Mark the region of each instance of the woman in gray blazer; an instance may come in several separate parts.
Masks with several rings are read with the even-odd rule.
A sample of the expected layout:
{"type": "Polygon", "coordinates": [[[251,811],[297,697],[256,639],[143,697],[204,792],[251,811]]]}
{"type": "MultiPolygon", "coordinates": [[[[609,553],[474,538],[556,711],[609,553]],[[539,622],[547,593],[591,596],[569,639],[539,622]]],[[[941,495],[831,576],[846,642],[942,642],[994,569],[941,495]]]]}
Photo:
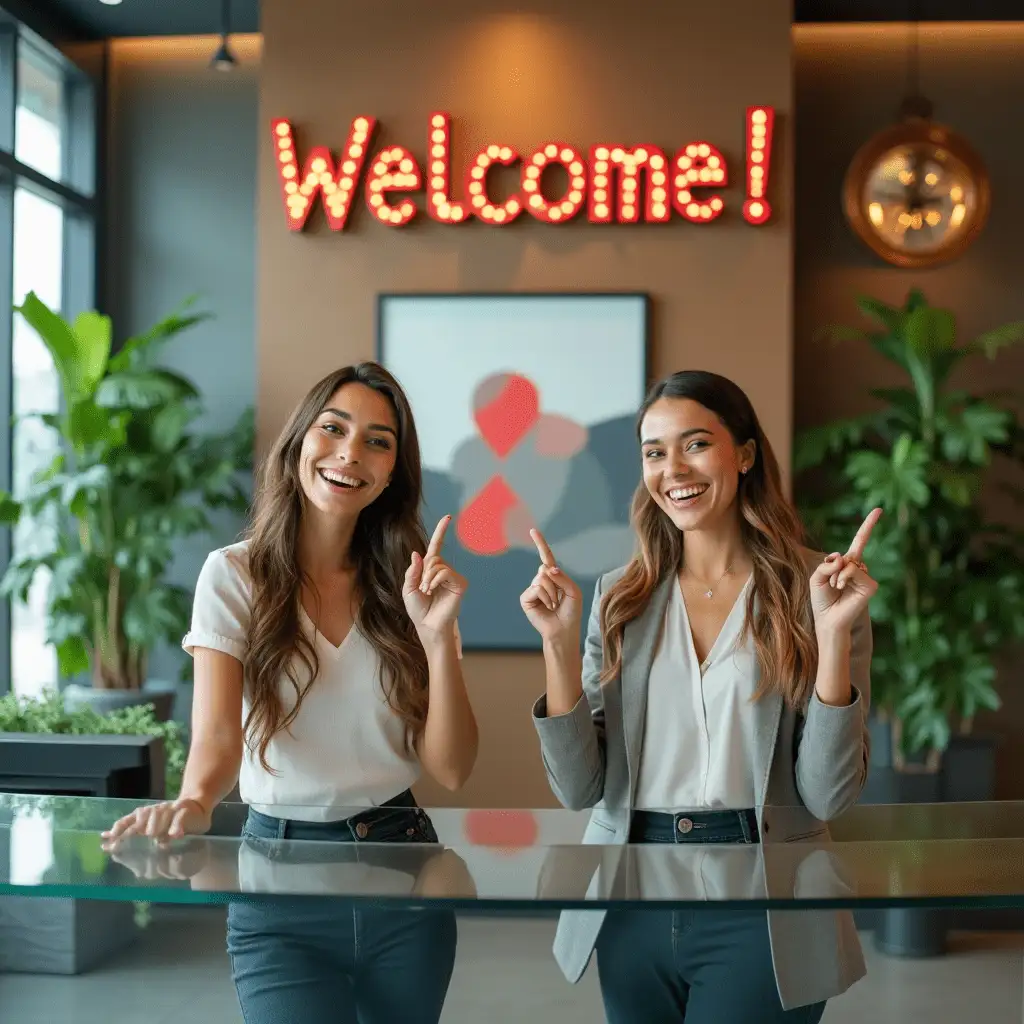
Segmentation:
{"type": "MultiPolygon", "coordinates": [[[[867,775],[871,642],[868,604],[877,587],[860,558],[881,509],[871,511],[846,554],[816,555],[802,546],[801,522],[783,492],[777,461],[747,397],[735,383],[712,373],[683,370],[653,386],[636,421],[643,475],[630,510],[639,545],[632,562],[598,580],[581,659],[581,593],[538,532],[533,534],[542,562],[520,605],[543,639],[547,690],[533,708],[545,766],[554,793],[567,808],[593,808],[584,843],[621,844],[728,844],[731,877],[716,884],[698,867],[694,874],[711,899],[746,891],[735,876],[746,846],[751,895],[756,893],[757,844],[828,841],[827,823],[857,801],[867,775]]],[[[609,1024],[818,1023],[827,1001],[864,975],[864,960],[849,912],[752,910],[734,907],[672,910],[565,911],[556,934],[555,955],[569,981],[580,979],[594,951],[609,1024]]]]}

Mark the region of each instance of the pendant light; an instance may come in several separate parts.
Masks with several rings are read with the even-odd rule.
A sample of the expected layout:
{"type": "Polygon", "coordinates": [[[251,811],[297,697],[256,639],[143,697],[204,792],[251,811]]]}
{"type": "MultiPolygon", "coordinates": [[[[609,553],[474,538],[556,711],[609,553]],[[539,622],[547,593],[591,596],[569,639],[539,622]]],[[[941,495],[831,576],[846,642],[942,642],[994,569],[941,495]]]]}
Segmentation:
{"type": "Polygon", "coordinates": [[[238,63],[229,46],[230,24],[230,0],[222,0],[221,36],[219,45],[210,63],[210,68],[219,71],[233,71],[238,63]]]}
{"type": "Polygon", "coordinates": [[[855,155],[845,178],[843,201],[845,217],[858,237],[887,263],[906,268],[931,266],[952,260],[966,250],[981,232],[990,211],[990,181],[982,160],[966,140],[946,126],[934,121],[932,103],[921,94],[918,78],[919,23],[916,17],[911,20],[907,89],[899,110],[899,121],[867,141],[855,155]]]}

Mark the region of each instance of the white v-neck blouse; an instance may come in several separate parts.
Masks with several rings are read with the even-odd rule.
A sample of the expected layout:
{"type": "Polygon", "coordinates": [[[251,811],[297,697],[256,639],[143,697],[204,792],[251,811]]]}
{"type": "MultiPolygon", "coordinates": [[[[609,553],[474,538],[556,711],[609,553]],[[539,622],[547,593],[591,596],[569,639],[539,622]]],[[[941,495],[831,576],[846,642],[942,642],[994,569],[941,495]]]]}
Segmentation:
{"type": "Polygon", "coordinates": [[[742,589],[703,665],[698,662],[684,600],[678,582],[673,586],[648,681],[644,730],[635,804],[636,809],[667,811],[754,808],[755,786],[752,756],[754,745],[754,717],[751,706],[757,678],[756,654],[751,636],[744,629],[747,595],[752,576],[742,589]]]}
{"type": "MultiPolygon", "coordinates": [[[[333,821],[348,817],[358,809],[382,804],[412,786],[420,776],[419,760],[404,751],[404,724],[387,703],[380,680],[379,661],[375,650],[355,625],[337,648],[318,632],[300,604],[300,623],[319,655],[319,671],[287,732],[279,732],[268,745],[267,760],[276,775],[263,770],[257,752],[245,745],[239,779],[240,799],[257,810],[276,817],[310,821],[333,821]]],[[[240,542],[209,554],[196,585],[191,626],[181,645],[191,655],[196,647],[214,648],[244,662],[246,633],[251,611],[251,580],[248,567],[248,543],[240,542]]],[[[278,687],[286,714],[295,706],[295,689],[284,677],[278,687]]],[[[248,683],[244,684],[242,720],[249,714],[250,694],[248,683]]],[[[299,678],[306,672],[300,665],[299,678]]]]}

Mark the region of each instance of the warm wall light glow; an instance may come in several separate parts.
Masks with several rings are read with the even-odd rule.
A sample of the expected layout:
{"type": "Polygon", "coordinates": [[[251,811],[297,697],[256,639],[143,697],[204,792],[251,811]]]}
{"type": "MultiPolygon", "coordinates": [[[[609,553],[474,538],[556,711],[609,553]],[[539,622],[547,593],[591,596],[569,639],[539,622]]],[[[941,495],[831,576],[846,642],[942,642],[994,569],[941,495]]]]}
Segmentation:
{"type": "Polygon", "coordinates": [[[746,178],[747,198],[743,206],[743,216],[749,223],[757,225],[764,223],[771,215],[771,207],[765,198],[768,189],[774,120],[774,109],[769,107],[749,107],[747,111],[747,169],[746,178]]]}
{"type": "Polygon", "coordinates": [[[352,121],[346,143],[336,170],[329,147],[319,145],[310,150],[303,169],[300,173],[292,124],[286,119],[274,119],[271,124],[279,181],[286,210],[289,231],[301,231],[307,222],[315,197],[321,196],[330,228],[338,232],[344,228],[351,206],[352,196],[360,177],[376,122],[372,117],[357,117],[352,121]]]}
{"type": "Polygon", "coordinates": [[[466,204],[454,201],[450,195],[451,163],[450,147],[451,143],[450,116],[442,112],[435,112],[430,117],[429,147],[427,213],[433,219],[443,223],[459,223],[470,215],[470,209],[466,204]]]}
{"type": "Polygon", "coordinates": [[[707,223],[718,218],[723,213],[724,203],[720,194],[706,195],[706,189],[721,187],[727,185],[727,166],[723,155],[716,147],[709,143],[701,141],[688,144],[675,155],[673,171],[673,205],[678,214],[693,223],[707,223]]]}
{"type": "Polygon", "coordinates": [[[484,223],[497,226],[504,226],[511,223],[519,217],[523,211],[523,198],[518,195],[511,196],[502,204],[493,204],[488,192],[487,177],[490,167],[495,164],[509,166],[519,161],[519,155],[510,147],[492,143],[474,157],[467,169],[464,187],[475,216],[484,223]]]}
{"type": "Polygon", "coordinates": [[[647,223],[663,223],[669,221],[671,214],[668,187],[668,162],[663,151],[657,147],[649,144],[628,148],[612,143],[590,147],[591,186],[588,203],[588,220],[592,223],[610,223],[615,218],[622,223],[636,223],[642,216],[647,223]],[[641,184],[647,186],[641,195],[641,184]]]}
{"type": "Polygon", "coordinates": [[[405,199],[396,205],[388,203],[388,193],[418,191],[422,184],[420,168],[410,153],[401,146],[394,146],[381,151],[373,160],[365,191],[365,199],[370,212],[382,223],[392,226],[401,226],[413,219],[417,211],[416,204],[410,199],[405,199]]]}
{"type": "MultiPolygon", "coordinates": [[[[210,59],[210,55],[218,45],[220,35],[202,35],[198,36],[184,36],[140,38],[135,37],[109,39],[108,44],[113,67],[122,67],[126,65],[153,68],[157,67],[183,69],[192,67],[205,71],[210,59]]],[[[240,62],[239,72],[253,73],[259,66],[262,56],[263,40],[260,34],[231,34],[231,49],[240,62]]]]}
{"type": "Polygon", "coordinates": [[[563,142],[549,142],[540,147],[525,159],[521,173],[521,184],[525,204],[530,214],[539,220],[551,223],[568,221],[577,215],[584,205],[587,186],[586,165],[582,156],[576,149],[563,142]],[[565,194],[558,200],[550,201],[544,196],[541,179],[545,168],[552,164],[561,164],[569,174],[569,182],[565,194]]]}

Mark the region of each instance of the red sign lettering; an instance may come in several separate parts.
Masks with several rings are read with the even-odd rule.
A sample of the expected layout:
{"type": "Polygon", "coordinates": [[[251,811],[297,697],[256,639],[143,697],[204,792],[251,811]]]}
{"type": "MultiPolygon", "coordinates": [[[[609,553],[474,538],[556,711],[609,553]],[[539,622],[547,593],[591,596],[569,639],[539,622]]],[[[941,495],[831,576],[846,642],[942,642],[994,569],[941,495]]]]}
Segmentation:
{"type": "MultiPolygon", "coordinates": [[[[724,153],[706,140],[686,143],[670,158],[658,146],[605,143],[592,146],[586,157],[571,143],[549,140],[524,157],[508,146],[492,142],[471,159],[463,177],[464,200],[452,196],[450,116],[434,112],[429,119],[429,164],[425,174],[411,151],[395,144],[366,159],[377,122],[367,115],[354,118],[337,164],[327,146],[311,148],[301,165],[290,120],[279,118],[271,121],[279,181],[290,231],[303,231],[318,196],[332,231],[343,231],[357,190],[362,183],[366,204],[374,218],[384,225],[398,227],[409,223],[420,210],[409,194],[426,190],[426,214],[440,224],[460,224],[472,218],[493,226],[509,225],[524,212],[545,223],[565,223],[585,211],[588,222],[598,224],[668,223],[674,214],[694,224],[709,223],[722,215],[726,204],[719,191],[728,185],[728,169],[724,153]],[[508,166],[520,163],[520,192],[499,203],[491,199],[488,172],[494,165],[508,166]],[[550,167],[562,167],[568,180],[562,196],[552,197],[544,186],[544,173],[550,167]]],[[[756,106],[746,110],[746,168],[742,214],[747,223],[761,225],[771,218],[771,207],[767,200],[774,118],[772,107],[756,106]]]]}

